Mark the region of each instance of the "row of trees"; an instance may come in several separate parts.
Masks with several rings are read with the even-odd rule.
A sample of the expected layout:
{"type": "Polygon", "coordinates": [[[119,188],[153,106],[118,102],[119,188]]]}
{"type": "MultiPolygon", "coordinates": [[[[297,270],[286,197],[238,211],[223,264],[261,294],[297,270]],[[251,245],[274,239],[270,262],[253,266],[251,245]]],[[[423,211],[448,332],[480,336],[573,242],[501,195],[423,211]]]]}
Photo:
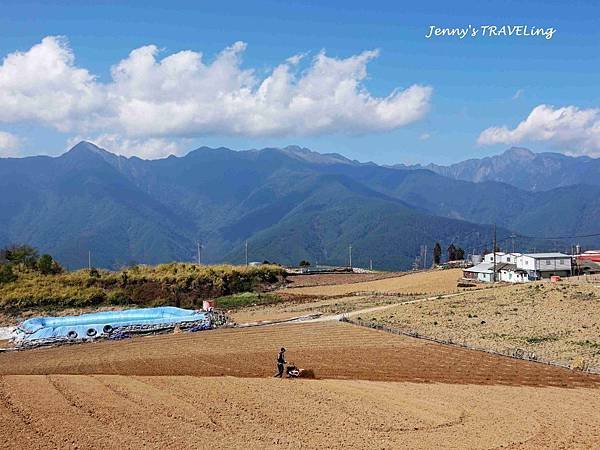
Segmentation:
{"type": "Polygon", "coordinates": [[[28,245],[21,245],[13,244],[0,249],[0,283],[3,283],[15,281],[18,277],[15,269],[20,269],[33,270],[45,275],[57,274],[63,272],[63,269],[57,261],[49,254],[43,254],[40,256],[37,249],[28,245]]]}
{"type": "MultiPolygon", "coordinates": [[[[465,256],[465,251],[460,247],[458,247],[452,244],[447,248],[448,261],[452,261],[463,260],[465,256]]],[[[442,253],[442,249],[440,243],[436,242],[433,252],[433,257],[434,261],[433,261],[435,265],[439,265],[441,263],[442,253]]]]}

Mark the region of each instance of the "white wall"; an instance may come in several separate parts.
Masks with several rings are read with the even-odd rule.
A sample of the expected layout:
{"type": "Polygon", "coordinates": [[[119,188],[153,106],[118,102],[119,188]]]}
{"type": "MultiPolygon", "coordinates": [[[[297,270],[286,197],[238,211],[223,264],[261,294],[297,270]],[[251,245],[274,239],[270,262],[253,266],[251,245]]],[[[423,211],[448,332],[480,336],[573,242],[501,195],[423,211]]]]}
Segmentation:
{"type": "MultiPolygon", "coordinates": [[[[494,261],[494,253],[489,253],[484,255],[484,262],[491,263],[495,262],[494,261]]],[[[502,256],[506,254],[502,252],[496,252],[496,263],[505,262],[502,260],[502,256]]]]}
{"type": "Polygon", "coordinates": [[[525,270],[534,270],[546,272],[557,271],[571,271],[571,258],[566,255],[564,257],[542,258],[535,258],[523,255],[517,258],[517,268],[525,270]]]}
{"type": "Polygon", "coordinates": [[[511,271],[502,270],[500,273],[500,281],[516,283],[526,282],[529,281],[527,275],[522,275],[522,274],[511,271]]]}

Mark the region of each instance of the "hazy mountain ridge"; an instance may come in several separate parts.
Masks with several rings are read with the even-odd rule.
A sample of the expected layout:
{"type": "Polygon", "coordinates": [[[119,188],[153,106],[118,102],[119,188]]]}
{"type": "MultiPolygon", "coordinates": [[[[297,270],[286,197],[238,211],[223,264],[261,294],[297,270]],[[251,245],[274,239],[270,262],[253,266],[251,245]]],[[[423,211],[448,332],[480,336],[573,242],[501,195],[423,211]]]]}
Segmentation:
{"type": "Polygon", "coordinates": [[[423,169],[402,170],[353,161],[336,154],[321,154],[296,147],[243,151],[202,147],[183,156],[152,160],[118,156],[83,141],[61,157],[40,157],[0,159],[0,189],[13,193],[0,199],[0,244],[14,241],[31,243],[54,254],[71,268],[87,264],[87,251],[92,250],[94,264],[113,267],[133,261],[150,262],[194,259],[197,239],[203,241],[203,257],[206,262],[243,262],[243,241],[249,240],[251,260],[271,260],[295,264],[301,259],[336,264],[346,264],[349,243],[354,246],[354,264],[366,266],[371,258],[378,268],[408,268],[422,245],[432,245],[438,239],[445,245],[453,242],[471,248],[482,248],[491,242],[491,222],[498,222],[500,237],[510,235],[509,229],[538,236],[552,232],[563,234],[587,231],[595,226],[594,217],[600,216],[600,187],[576,186],[561,189],[556,197],[551,193],[531,193],[506,184],[493,182],[475,183],[451,179],[423,169]],[[540,217],[553,217],[552,223],[540,225],[540,217]],[[567,204],[571,219],[562,218],[567,204]]]}
{"type": "Polygon", "coordinates": [[[507,183],[525,190],[542,191],[579,184],[587,184],[600,185],[600,158],[592,158],[585,156],[573,157],[558,153],[536,153],[524,148],[514,147],[499,155],[477,159],[471,159],[447,166],[433,164],[410,166],[395,166],[400,168],[427,169],[447,177],[471,182],[494,181],[507,183]]]}

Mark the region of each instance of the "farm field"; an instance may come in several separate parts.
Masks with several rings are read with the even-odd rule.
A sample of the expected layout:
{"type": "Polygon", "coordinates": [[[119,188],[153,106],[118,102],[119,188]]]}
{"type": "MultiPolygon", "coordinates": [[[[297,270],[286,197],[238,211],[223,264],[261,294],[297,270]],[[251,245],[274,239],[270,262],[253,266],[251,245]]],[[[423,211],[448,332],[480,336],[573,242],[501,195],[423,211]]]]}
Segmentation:
{"type": "Polygon", "coordinates": [[[458,292],[457,281],[462,275],[462,269],[451,269],[447,270],[435,270],[423,272],[413,273],[408,272],[397,276],[369,281],[305,287],[291,288],[284,289],[284,291],[292,294],[333,296],[346,295],[354,293],[372,293],[412,295],[435,294],[458,292]]]}
{"type": "Polygon", "coordinates": [[[322,286],[344,284],[372,281],[383,279],[398,277],[407,274],[403,272],[377,272],[373,273],[330,273],[302,275],[287,275],[287,287],[301,287],[322,286]]]}
{"type": "Polygon", "coordinates": [[[44,445],[48,447],[103,447],[107,446],[164,448],[205,447],[322,447],[387,448],[396,447],[425,448],[454,446],[470,448],[594,447],[600,443],[600,425],[594,416],[600,405],[600,378],[558,368],[458,349],[341,323],[331,322],[165,335],[6,354],[0,354],[0,439],[7,447],[44,445]],[[287,359],[316,372],[318,380],[281,380],[271,378],[275,354],[279,345],[288,346],[287,359]],[[561,404],[561,414],[555,414],[557,404],[561,404]]]}
{"type": "MultiPolygon", "coordinates": [[[[326,321],[158,335],[0,354],[0,442],[7,448],[23,447],[218,448],[246,447],[251,448],[343,447],[352,448],[598,448],[600,444],[600,376],[431,342],[336,321],[326,321]],[[287,347],[287,361],[314,370],[317,380],[273,379],[276,353],[281,346],[287,347]]],[[[525,327],[523,336],[542,336],[543,327],[584,339],[587,332],[598,334],[595,289],[592,285],[499,286],[476,291],[456,292],[456,271],[431,271],[372,281],[282,289],[279,294],[287,298],[284,303],[245,307],[233,312],[236,322],[283,318],[319,312],[331,314],[352,310],[365,319],[428,330],[430,326],[458,337],[457,330],[439,319],[449,317],[451,324],[474,318],[494,326],[525,327]],[[341,294],[306,294],[304,289],[340,289],[341,294]],[[511,322],[519,311],[532,319],[511,322]],[[389,309],[365,314],[365,309],[379,306],[389,309]],[[391,305],[417,299],[418,303],[391,305]],[[451,292],[453,297],[437,298],[451,292]]],[[[502,341],[493,333],[488,344],[502,341]]]]}
{"type": "Polygon", "coordinates": [[[456,342],[463,342],[483,348],[506,352],[519,348],[533,353],[539,357],[578,367],[586,364],[591,367],[600,368],[600,284],[563,282],[559,283],[538,282],[521,285],[506,285],[478,291],[466,292],[455,297],[399,306],[377,313],[364,315],[363,319],[385,324],[408,331],[416,331],[423,335],[444,339],[450,338],[456,342]]]}
{"type": "Polygon", "coordinates": [[[120,341],[110,341],[0,354],[0,375],[26,375],[71,374],[89,375],[102,374],[153,376],[167,375],[268,377],[274,373],[274,359],[280,346],[288,348],[287,359],[303,367],[314,369],[319,378],[476,384],[497,384],[543,386],[600,386],[600,377],[539,364],[446,346],[339,322],[324,322],[235,329],[223,329],[190,334],[184,333],[143,337],[120,341]]]}
{"type": "Polygon", "coordinates": [[[107,448],[299,448],[449,448],[597,448],[600,443],[600,433],[597,412],[600,407],[600,391],[596,389],[563,389],[548,387],[525,387],[383,382],[352,380],[289,380],[223,377],[88,375],[36,375],[32,376],[3,376],[0,380],[0,440],[5,448],[107,448]],[[556,405],[560,405],[561,413],[556,415],[556,405]]]}

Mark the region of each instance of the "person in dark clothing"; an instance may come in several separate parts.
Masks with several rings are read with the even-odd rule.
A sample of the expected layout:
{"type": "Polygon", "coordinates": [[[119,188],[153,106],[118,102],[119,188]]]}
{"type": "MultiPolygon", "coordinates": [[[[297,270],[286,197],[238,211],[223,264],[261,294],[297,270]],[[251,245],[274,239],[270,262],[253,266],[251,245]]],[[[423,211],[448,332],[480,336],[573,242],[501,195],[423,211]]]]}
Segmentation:
{"type": "Polygon", "coordinates": [[[273,377],[278,377],[282,378],[283,377],[284,369],[284,365],[286,364],[285,357],[285,348],[282,347],[278,355],[277,360],[277,365],[278,373],[273,377]]]}

